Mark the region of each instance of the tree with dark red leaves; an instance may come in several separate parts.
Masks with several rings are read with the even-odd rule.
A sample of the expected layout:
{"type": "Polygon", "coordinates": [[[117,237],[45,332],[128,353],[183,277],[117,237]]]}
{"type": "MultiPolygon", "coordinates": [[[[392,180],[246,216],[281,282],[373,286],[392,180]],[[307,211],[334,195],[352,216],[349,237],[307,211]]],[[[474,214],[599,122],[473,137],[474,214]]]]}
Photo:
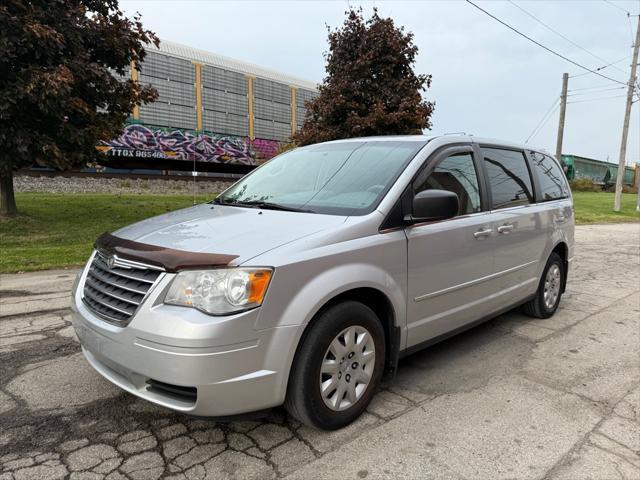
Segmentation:
{"type": "Polygon", "coordinates": [[[329,52],[325,54],[327,75],[319,89],[319,96],[306,104],[307,115],[303,126],[293,139],[301,145],[336,139],[376,135],[417,134],[431,127],[430,119],[434,108],[434,103],[424,100],[422,94],[431,85],[431,75],[416,74],[413,69],[418,49],[413,43],[413,34],[395,26],[392,18],[381,18],[375,8],[372,17],[366,20],[361,9],[346,11],[347,18],[341,28],[333,30],[328,28],[329,52]]]}
{"type": "Polygon", "coordinates": [[[145,55],[144,44],[159,42],[154,33],[143,28],[139,15],[129,19],[120,11],[117,0],[3,0],[0,4],[0,216],[16,216],[16,208],[13,186],[13,171],[36,163],[62,169],[80,165],[95,157],[95,148],[100,140],[117,137],[134,106],[155,100],[157,93],[153,88],[141,86],[131,81],[118,81],[111,72],[122,75],[131,62],[138,65],[145,55]]]}

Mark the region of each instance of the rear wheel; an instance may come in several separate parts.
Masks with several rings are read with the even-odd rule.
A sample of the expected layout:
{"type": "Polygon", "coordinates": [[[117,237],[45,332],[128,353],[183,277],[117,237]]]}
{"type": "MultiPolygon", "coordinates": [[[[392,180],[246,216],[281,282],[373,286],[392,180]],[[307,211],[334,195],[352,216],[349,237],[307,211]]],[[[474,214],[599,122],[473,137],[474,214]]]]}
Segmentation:
{"type": "Polygon", "coordinates": [[[562,287],[564,283],[564,264],[560,256],[554,252],[550,255],[542,275],[537,292],[535,297],[523,306],[523,310],[529,315],[534,317],[543,319],[551,317],[557,309],[562,295],[562,287]]]}
{"type": "Polygon", "coordinates": [[[385,351],[384,330],[376,314],[366,305],[353,301],[345,301],[324,311],[314,321],[295,358],[290,377],[285,405],[290,414],[305,424],[328,430],[338,429],[354,421],[366,408],[379,385],[384,365],[385,351]]]}

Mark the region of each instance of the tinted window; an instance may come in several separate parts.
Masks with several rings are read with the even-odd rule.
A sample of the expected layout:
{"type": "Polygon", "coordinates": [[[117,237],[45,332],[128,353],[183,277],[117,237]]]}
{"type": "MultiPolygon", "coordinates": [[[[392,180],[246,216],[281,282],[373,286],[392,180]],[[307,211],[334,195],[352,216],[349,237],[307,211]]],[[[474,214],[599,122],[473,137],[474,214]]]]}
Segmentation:
{"type": "Polygon", "coordinates": [[[516,151],[500,149],[482,148],[484,159],[492,194],[492,208],[497,209],[533,203],[532,185],[524,154],[516,151]]]}
{"type": "Polygon", "coordinates": [[[532,152],[533,158],[532,166],[537,175],[540,188],[540,201],[545,201],[566,198],[569,196],[569,188],[568,188],[565,175],[559,164],[552,158],[546,155],[536,152],[532,152]]]}
{"type": "Polygon", "coordinates": [[[438,164],[425,182],[415,188],[415,193],[429,189],[436,189],[452,191],[458,195],[459,201],[459,215],[472,213],[480,211],[480,196],[477,176],[472,156],[470,153],[465,153],[448,157],[438,164]]]}
{"type": "Polygon", "coordinates": [[[218,203],[231,204],[245,202],[269,202],[288,207],[309,210],[317,213],[343,215],[361,215],[372,211],[398,176],[420,148],[424,147],[424,142],[388,141],[365,141],[318,144],[294,149],[274,158],[239,181],[218,197],[218,203]]]}

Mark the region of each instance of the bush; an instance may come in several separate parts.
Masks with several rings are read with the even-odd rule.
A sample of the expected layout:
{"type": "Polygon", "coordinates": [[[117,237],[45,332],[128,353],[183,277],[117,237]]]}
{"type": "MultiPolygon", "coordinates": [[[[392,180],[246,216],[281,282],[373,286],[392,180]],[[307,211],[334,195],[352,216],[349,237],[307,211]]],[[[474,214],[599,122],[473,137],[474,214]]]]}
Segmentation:
{"type": "MultiPolygon", "coordinates": [[[[623,184],[622,189],[622,193],[638,194],[638,190],[637,187],[631,186],[632,185],[623,184]]],[[[615,183],[607,185],[607,186],[605,190],[607,192],[614,193],[616,189],[616,187],[615,183]]]]}
{"type": "Polygon", "coordinates": [[[575,179],[570,181],[569,183],[572,191],[590,192],[598,192],[602,191],[602,187],[595,183],[589,178],[581,178],[575,179]]]}
{"type": "Polygon", "coordinates": [[[276,153],[276,155],[279,155],[287,151],[297,148],[298,146],[295,142],[291,141],[287,141],[289,142],[284,142],[280,144],[276,153]]]}

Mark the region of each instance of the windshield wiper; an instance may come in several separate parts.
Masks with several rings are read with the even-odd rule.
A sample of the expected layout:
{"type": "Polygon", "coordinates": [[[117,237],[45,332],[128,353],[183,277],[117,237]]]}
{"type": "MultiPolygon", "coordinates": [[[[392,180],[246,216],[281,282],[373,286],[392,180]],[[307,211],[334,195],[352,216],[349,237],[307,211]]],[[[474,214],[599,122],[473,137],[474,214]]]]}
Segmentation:
{"type": "Polygon", "coordinates": [[[271,202],[257,201],[248,201],[246,202],[241,202],[245,205],[250,206],[254,206],[258,208],[265,209],[287,211],[296,212],[311,213],[315,213],[313,210],[294,207],[284,205],[276,203],[271,202]]]}
{"type": "Polygon", "coordinates": [[[313,210],[293,207],[271,202],[259,201],[240,201],[236,200],[227,202],[216,198],[213,203],[224,205],[238,206],[274,210],[287,211],[294,212],[311,213],[315,213],[313,210]]]}

